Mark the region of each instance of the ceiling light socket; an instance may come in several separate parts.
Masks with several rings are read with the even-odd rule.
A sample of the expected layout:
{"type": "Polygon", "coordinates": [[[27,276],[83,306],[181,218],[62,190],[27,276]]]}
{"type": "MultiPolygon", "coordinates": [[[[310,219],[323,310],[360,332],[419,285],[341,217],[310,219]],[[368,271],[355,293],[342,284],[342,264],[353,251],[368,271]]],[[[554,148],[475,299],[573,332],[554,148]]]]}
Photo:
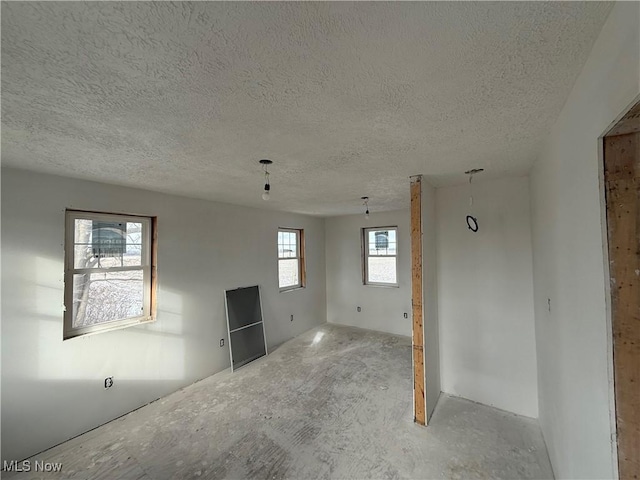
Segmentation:
{"type": "Polygon", "coordinates": [[[363,201],[363,203],[366,207],[365,215],[365,219],[369,219],[370,214],[368,205],[369,197],[367,196],[362,196],[361,198],[363,201]]]}
{"type": "Polygon", "coordinates": [[[484,170],[483,168],[479,168],[477,169],[473,169],[466,171],[465,170],[465,174],[471,175],[475,175],[475,174],[483,172],[484,170]]]}
{"type": "Polygon", "coordinates": [[[258,162],[264,166],[265,181],[264,190],[262,196],[263,200],[267,201],[270,197],[270,187],[268,167],[270,165],[274,162],[268,159],[262,159],[258,162]]]}

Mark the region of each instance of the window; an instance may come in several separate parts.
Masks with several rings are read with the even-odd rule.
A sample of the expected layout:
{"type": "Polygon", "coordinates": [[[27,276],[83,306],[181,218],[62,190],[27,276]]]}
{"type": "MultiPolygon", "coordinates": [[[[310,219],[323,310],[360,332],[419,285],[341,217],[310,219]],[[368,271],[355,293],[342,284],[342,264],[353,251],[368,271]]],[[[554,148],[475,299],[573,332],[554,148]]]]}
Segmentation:
{"type": "Polygon", "coordinates": [[[364,255],[363,276],[364,284],[369,285],[398,286],[397,279],[397,227],[378,227],[363,229],[363,235],[362,239],[364,255]]]}
{"type": "Polygon", "coordinates": [[[304,287],[305,283],[304,241],[304,234],[303,230],[293,229],[284,229],[282,228],[278,230],[278,265],[279,287],[281,291],[304,287]]]}
{"type": "Polygon", "coordinates": [[[76,211],[68,210],[66,214],[65,247],[65,296],[64,339],[119,328],[153,320],[155,315],[155,266],[152,239],[155,218],[76,211]]]}

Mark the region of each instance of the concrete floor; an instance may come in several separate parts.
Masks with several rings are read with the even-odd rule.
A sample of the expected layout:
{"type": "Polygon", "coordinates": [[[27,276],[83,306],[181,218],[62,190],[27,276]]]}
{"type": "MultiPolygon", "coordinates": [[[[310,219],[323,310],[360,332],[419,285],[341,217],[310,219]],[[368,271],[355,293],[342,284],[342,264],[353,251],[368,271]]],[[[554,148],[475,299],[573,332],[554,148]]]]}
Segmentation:
{"type": "MultiPolygon", "coordinates": [[[[537,421],[457,398],[442,395],[429,428],[417,426],[412,421],[411,351],[409,338],[327,324],[289,341],[272,353],[232,373],[226,371],[208,378],[72,440],[33,457],[31,461],[63,462],[63,471],[58,474],[47,474],[46,478],[116,479],[269,478],[317,479],[322,478],[437,478],[460,479],[483,478],[552,478],[552,472],[537,421]]],[[[27,473],[13,475],[4,473],[3,478],[37,478],[27,473]]]]}

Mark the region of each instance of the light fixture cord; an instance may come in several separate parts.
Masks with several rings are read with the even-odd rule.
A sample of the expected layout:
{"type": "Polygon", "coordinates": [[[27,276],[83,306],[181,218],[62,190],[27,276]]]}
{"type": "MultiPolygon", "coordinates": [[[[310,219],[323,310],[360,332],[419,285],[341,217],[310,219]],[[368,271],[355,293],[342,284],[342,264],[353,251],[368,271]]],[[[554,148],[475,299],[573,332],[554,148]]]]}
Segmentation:
{"type": "Polygon", "coordinates": [[[269,184],[269,176],[268,167],[265,163],[264,167],[265,177],[265,184],[269,184]]]}

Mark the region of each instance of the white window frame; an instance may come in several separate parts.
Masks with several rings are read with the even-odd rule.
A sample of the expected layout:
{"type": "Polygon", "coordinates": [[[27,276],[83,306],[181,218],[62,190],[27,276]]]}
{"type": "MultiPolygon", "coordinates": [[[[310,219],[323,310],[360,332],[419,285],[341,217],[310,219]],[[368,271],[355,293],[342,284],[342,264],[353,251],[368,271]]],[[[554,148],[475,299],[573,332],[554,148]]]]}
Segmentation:
{"type": "Polygon", "coordinates": [[[302,229],[287,228],[279,227],[278,232],[296,233],[296,257],[281,257],[278,249],[278,283],[279,291],[282,292],[304,288],[306,285],[306,272],[304,246],[304,230],[302,229]],[[298,283],[292,286],[280,287],[280,264],[281,260],[291,260],[296,258],[298,261],[298,283]]]}
{"type": "Polygon", "coordinates": [[[109,213],[92,212],[75,210],[66,210],[65,227],[65,249],[64,302],[65,307],[63,336],[64,340],[84,335],[88,335],[127,327],[149,322],[155,321],[155,283],[152,278],[155,274],[155,253],[153,249],[153,233],[155,218],[151,217],[109,213]],[[104,272],[133,271],[131,270],[143,270],[143,315],[119,320],[115,320],[94,325],[73,328],[73,274],[104,272]],[[75,268],[75,223],[76,219],[111,222],[129,222],[142,224],[142,243],[141,266],[132,266],[97,268],[75,268]]]}
{"type": "Polygon", "coordinates": [[[379,227],[370,227],[362,228],[361,242],[362,246],[362,252],[363,266],[362,270],[363,276],[363,285],[367,286],[390,287],[399,287],[398,278],[398,255],[399,251],[398,246],[399,241],[398,234],[398,226],[381,226],[379,227]],[[370,255],[369,253],[368,240],[369,232],[374,231],[379,231],[384,230],[389,231],[394,230],[396,234],[396,251],[395,255],[370,255]],[[395,263],[396,283],[378,282],[373,282],[369,281],[369,273],[368,271],[369,257],[382,258],[394,258],[395,263]]]}

